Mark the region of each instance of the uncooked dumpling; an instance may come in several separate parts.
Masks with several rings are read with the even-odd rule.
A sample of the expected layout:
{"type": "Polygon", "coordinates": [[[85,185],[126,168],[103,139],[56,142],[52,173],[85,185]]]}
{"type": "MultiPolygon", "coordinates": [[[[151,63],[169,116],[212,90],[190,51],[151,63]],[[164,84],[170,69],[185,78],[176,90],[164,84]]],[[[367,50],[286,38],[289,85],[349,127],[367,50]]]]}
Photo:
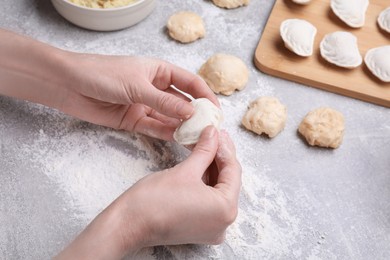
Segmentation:
{"type": "Polygon", "coordinates": [[[357,38],[352,34],[348,32],[339,31],[333,33],[327,34],[323,39],[320,44],[320,52],[322,57],[329,62],[341,67],[350,68],[354,68],[359,66],[362,62],[362,58],[359,51],[357,43],[357,38]]]}
{"type": "Polygon", "coordinates": [[[195,13],[187,11],[183,11],[176,13],[170,17],[167,23],[168,32],[171,37],[176,40],[183,43],[187,43],[192,42],[200,38],[204,37],[205,33],[205,29],[203,21],[201,17],[195,13]]]}
{"type": "Polygon", "coordinates": [[[365,22],[365,16],[367,8],[369,4],[369,0],[331,0],[331,8],[336,15],[345,23],[349,26],[354,28],[358,28],[363,26],[365,22]]]}
{"type": "Polygon", "coordinates": [[[236,8],[242,6],[248,5],[250,0],[212,0],[212,1],[216,6],[229,9],[236,8]]]}
{"type": "Polygon", "coordinates": [[[304,57],[311,56],[313,52],[313,48],[314,40],[317,30],[315,26],[305,20],[299,19],[288,19],[283,21],[280,27],[280,33],[286,47],[287,48],[297,54],[304,57]]]}
{"type": "Polygon", "coordinates": [[[216,54],[209,58],[202,66],[199,71],[199,75],[203,78],[211,89],[216,93],[220,93],[224,95],[231,95],[236,90],[242,90],[246,85],[248,81],[249,76],[249,72],[244,62],[240,59],[232,55],[225,54],[219,53],[221,54],[216,54]]]}
{"type": "Polygon", "coordinates": [[[285,106],[276,98],[272,97],[260,97],[251,103],[247,112],[243,118],[242,123],[247,129],[256,133],[260,135],[263,133],[267,134],[271,138],[272,138],[282,131],[285,126],[286,121],[287,117],[287,110],[285,106]]]}
{"type": "Polygon", "coordinates": [[[390,45],[386,45],[388,46],[384,46],[371,49],[367,52],[364,59],[365,63],[371,72],[377,77],[381,80],[385,82],[390,82],[390,45]]]}
{"type": "Polygon", "coordinates": [[[333,109],[325,107],[323,107],[314,110],[308,113],[299,126],[298,132],[303,135],[308,143],[313,146],[336,148],[340,146],[344,135],[344,119],[343,115],[339,112],[333,109]]]}
{"type": "Polygon", "coordinates": [[[293,2],[298,4],[305,5],[309,4],[311,1],[312,0],[292,0],[293,2]]]}
{"type": "Polygon", "coordinates": [[[188,119],[182,122],[182,123],[175,131],[173,136],[175,141],[183,145],[189,145],[197,143],[202,132],[208,125],[214,125],[219,131],[220,124],[222,123],[223,119],[222,111],[209,100],[205,98],[200,98],[192,101],[191,103],[194,107],[194,112],[192,116],[188,119]]]}
{"type": "Polygon", "coordinates": [[[379,26],[385,31],[389,33],[390,33],[390,7],[388,7],[388,8],[382,11],[378,17],[377,21],[378,21],[379,26]]]}

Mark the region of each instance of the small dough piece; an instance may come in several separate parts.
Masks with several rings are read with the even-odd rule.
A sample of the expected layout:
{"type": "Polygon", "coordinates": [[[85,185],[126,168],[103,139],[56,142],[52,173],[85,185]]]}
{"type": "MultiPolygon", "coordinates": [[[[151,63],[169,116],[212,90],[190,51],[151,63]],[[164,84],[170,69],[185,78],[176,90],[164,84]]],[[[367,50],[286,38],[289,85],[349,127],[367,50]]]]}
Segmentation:
{"type": "Polygon", "coordinates": [[[212,0],[213,3],[217,6],[222,8],[231,9],[236,8],[241,6],[245,6],[249,4],[250,0],[212,0]]]}
{"type": "Polygon", "coordinates": [[[369,4],[369,0],[331,0],[331,8],[337,17],[338,17],[345,23],[349,26],[353,28],[359,28],[364,26],[365,20],[365,15],[369,4]]]}
{"type": "Polygon", "coordinates": [[[208,85],[214,92],[218,94],[229,95],[233,94],[235,90],[242,90],[246,85],[248,81],[249,76],[249,72],[247,67],[243,61],[237,57],[231,55],[219,53],[214,55],[207,60],[202,66],[199,71],[199,75],[205,80],[208,85]]]}
{"type": "Polygon", "coordinates": [[[205,29],[203,21],[201,17],[195,13],[187,11],[182,11],[174,14],[168,19],[167,26],[169,35],[174,39],[180,42],[185,43],[189,43],[194,41],[205,36],[205,29]]]}
{"type": "Polygon", "coordinates": [[[200,98],[192,101],[191,103],[194,107],[194,114],[188,119],[182,122],[182,123],[175,131],[173,136],[175,141],[183,145],[189,145],[197,143],[202,132],[208,125],[213,125],[219,130],[220,125],[223,120],[223,116],[222,111],[209,100],[205,98],[200,98]]]}
{"type": "Polygon", "coordinates": [[[286,47],[287,48],[298,55],[305,57],[311,56],[313,52],[313,48],[314,40],[317,30],[315,26],[305,20],[301,19],[287,19],[282,22],[280,28],[280,33],[286,47]]]}
{"type": "Polygon", "coordinates": [[[322,57],[329,62],[338,66],[347,68],[351,69],[360,66],[362,62],[362,57],[359,51],[357,41],[357,39],[352,33],[341,31],[326,34],[320,44],[320,52],[322,57]]]}
{"type": "Polygon", "coordinates": [[[310,0],[293,0],[291,1],[297,4],[306,5],[310,3],[312,1],[310,0]]]}
{"type": "Polygon", "coordinates": [[[386,46],[379,47],[368,50],[366,54],[364,59],[365,63],[371,72],[377,77],[384,82],[390,82],[390,45],[386,45],[386,46]]]}
{"type": "Polygon", "coordinates": [[[343,115],[339,112],[333,109],[325,107],[321,107],[312,111],[308,113],[299,126],[298,132],[303,135],[308,143],[313,146],[317,146],[331,148],[338,148],[343,140],[345,126],[344,125],[344,119],[343,115]]]}
{"type": "Polygon", "coordinates": [[[287,109],[277,98],[273,97],[260,97],[251,103],[247,112],[242,120],[242,124],[249,130],[260,135],[263,133],[267,134],[270,138],[274,137],[284,129],[287,117],[287,109]]]}
{"type": "Polygon", "coordinates": [[[389,33],[390,33],[390,7],[389,7],[382,11],[378,17],[377,21],[380,27],[380,28],[389,33]]]}

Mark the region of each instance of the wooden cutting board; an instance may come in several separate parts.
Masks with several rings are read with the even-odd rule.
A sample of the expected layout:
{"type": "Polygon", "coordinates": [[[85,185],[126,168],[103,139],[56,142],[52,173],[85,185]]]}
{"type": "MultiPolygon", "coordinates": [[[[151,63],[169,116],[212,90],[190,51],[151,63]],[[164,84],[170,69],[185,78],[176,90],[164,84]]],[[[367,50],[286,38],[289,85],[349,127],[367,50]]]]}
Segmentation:
{"type": "Polygon", "coordinates": [[[276,0],[276,1],[256,50],[254,60],[257,67],[263,72],[275,76],[298,82],[307,85],[388,107],[390,107],[390,83],[385,83],[373,76],[364,63],[357,68],[351,70],[338,67],[327,62],[321,57],[319,49],[319,43],[323,39],[324,35],[336,31],[348,31],[354,34],[358,39],[358,43],[359,49],[363,57],[370,48],[386,45],[390,45],[390,34],[383,31],[378,27],[376,20],[380,12],[390,5],[390,0],[371,0],[366,15],[365,27],[354,29],[347,26],[334,14],[330,8],[330,0],[314,0],[308,5],[304,6],[295,4],[290,0],[276,0]],[[307,20],[317,28],[317,34],[315,39],[313,55],[307,58],[301,57],[286,49],[280,36],[279,29],[280,25],[284,20],[290,18],[298,18],[307,20]]]}

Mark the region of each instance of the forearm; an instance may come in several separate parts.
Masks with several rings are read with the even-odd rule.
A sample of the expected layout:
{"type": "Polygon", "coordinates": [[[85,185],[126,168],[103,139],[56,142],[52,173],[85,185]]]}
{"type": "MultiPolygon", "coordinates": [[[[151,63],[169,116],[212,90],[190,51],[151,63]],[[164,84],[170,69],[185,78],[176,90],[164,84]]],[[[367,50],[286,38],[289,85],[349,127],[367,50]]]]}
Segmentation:
{"type": "Polygon", "coordinates": [[[70,66],[68,63],[68,53],[48,45],[20,35],[1,29],[0,30],[0,95],[4,95],[39,103],[52,107],[59,108],[67,92],[66,83],[70,66]]]}
{"type": "Polygon", "coordinates": [[[135,255],[139,250],[145,246],[144,240],[147,232],[142,221],[142,215],[139,210],[134,209],[131,196],[134,192],[130,191],[124,196],[122,195],[93,220],[76,238],[73,242],[64,249],[55,259],[58,260],[79,259],[108,260],[121,259],[126,255],[135,255]]]}

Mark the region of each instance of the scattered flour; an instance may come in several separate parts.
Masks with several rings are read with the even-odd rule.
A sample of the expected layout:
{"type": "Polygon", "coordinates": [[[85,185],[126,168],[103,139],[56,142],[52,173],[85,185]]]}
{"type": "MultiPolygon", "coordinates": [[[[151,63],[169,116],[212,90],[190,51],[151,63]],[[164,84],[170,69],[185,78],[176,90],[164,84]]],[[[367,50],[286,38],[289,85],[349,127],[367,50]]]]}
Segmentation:
{"type": "MultiPolygon", "coordinates": [[[[162,142],[140,135],[117,131],[84,123],[40,106],[31,105],[31,113],[45,118],[45,124],[50,124],[46,131],[44,126],[37,131],[35,141],[31,144],[26,144],[22,150],[30,156],[32,162],[42,168],[43,172],[58,186],[60,192],[65,194],[67,204],[64,209],[74,213],[76,219],[85,225],[118,196],[137,181],[151,172],[173,166],[186,156],[185,150],[175,144],[162,142]]],[[[237,220],[228,230],[225,243],[218,246],[189,245],[183,246],[167,246],[144,249],[138,254],[137,259],[154,259],[155,255],[165,255],[167,259],[199,259],[199,257],[209,259],[242,259],[283,258],[291,254],[296,237],[299,232],[299,220],[288,211],[287,199],[284,194],[268,176],[273,171],[266,165],[255,162],[245,154],[252,154],[253,146],[244,146],[250,140],[243,136],[244,129],[240,126],[241,117],[246,111],[248,101],[234,102],[224,96],[220,100],[225,115],[237,115],[235,116],[226,116],[222,128],[228,129],[237,146],[237,152],[243,168],[243,183],[237,220]]],[[[263,92],[268,93],[273,91],[265,84],[263,92]]],[[[260,154],[266,152],[259,150],[260,154]]],[[[264,94],[259,90],[259,95],[264,94]]]]}

